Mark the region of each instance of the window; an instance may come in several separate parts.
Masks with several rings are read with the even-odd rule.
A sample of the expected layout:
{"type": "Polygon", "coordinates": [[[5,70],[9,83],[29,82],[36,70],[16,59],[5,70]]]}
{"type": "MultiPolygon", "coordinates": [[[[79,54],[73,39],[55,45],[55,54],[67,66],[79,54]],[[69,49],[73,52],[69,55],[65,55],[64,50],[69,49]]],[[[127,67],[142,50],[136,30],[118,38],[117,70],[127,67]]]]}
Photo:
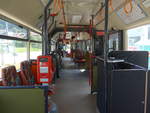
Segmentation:
{"type": "Polygon", "coordinates": [[[37,56],[42,55],[42,44],[40,43],[30,43],[30,59],[37,59],[37,56]]]}
{"type": "Polygon", "coordinates": [[[27,29],[22,28],[24,27],[18,26],[16,25],[5,21],[0,19],[0,63],[0,67],[4,66],[15,65],[18,70],[20,67],[20,62],[24,61],[25,60],[29,59],[28,56],[29,45],[27,44],[30,44],[30,58],[32,59],[36,59],[37,57],[38,56],[42,54],[42,39],[41,35],[30,31],[27,29]],[[28,37],[28,30],[30,34],[30,37],[28,37]],[[5,39],[1,39],[3,37],[5,37],[5,39]],[[30,41],[28,40],[26,39],[30,39],[30,41]]]}
{"type": "Polygon", "coordinates": [[[109,37],[109,51],[118,50],[119,50],[119,38],[118,34],[119,36],[118,32],[116,33],[110,34],[109,37]]]}
{"type": "Polygon", "coordinates": [[[41,35],[33,32],[30,32],[30,40],[37,41],[42,41],[42,39],[41,35]]]}
{"type": "Polygon", "coordinates": [[[0,66],[2,66],[15,65],[18,70],[20,66],[20,62],[26,60],[27,60],[27,42],[12,40],[8,40],[0,39],[0,66]]]}
{"type": "Polygon", "coordinates": [[[0,19],[0,35],[4,35],[14,37],[25,39],[27,39],[27,30],[14,24],[10,23],[0,19]]]}
{"type": "Polygon", "coordinates": [[[0,34],[3,35],[7,35],[6,26],[6,22],[2,20],[0,20],[0,34]]]}
{"type": "MultiPolygon", "coordinates": [[[[149,51],[150,54],[150,34],[149,29],[150,31],[150,25],[145,25],[140,27],[139,27],[132,29],[131,29],[127,31],[128,35],[128,50],[136,50],[136,51],[140,50],[145,51],[149,51]]],[[[149,57],[149,69],[150,67],[150,55],[149,57]]]]}

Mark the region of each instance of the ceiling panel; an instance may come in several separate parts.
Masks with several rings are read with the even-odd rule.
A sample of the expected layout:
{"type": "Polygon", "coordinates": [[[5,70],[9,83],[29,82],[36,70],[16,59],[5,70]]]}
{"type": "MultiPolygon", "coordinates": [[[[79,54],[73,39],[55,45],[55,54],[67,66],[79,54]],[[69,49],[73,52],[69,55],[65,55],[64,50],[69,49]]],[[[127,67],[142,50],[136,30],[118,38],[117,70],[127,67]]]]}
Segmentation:
{"type": "Polygon", "coordinates": [[[101,1],[99,0],[64,0],[65,6],[65,11],[66,17],[68,21],[69,24],[75,24],[73,23],[80,24],[89,24],[89,20],[91,19],[91,15],[95,13],[92,12],[95,11],[95,6],[101,1]],[[71,20],[75,20],[74,17],[78,15],[80,15],[80,17],[82,17],[80,21],[78,19],[76,22],[71,20]]]}
{"type": "Polygon", "coordinates": [[[133,9],[131,13],[127,14],[125,12],[123,8],[120,9],[117,13],[117,14],[120,18],[122,21],[123,22],[126,24],[130,24],[137,21],[146,17],[146,15],[143,11],[139,5],[134,2],[132,2],[133,4],[133,8],[131,9],[133,9]]]}
{"type": "MultiPolygon", "coordinates": [[[[0,8],[1,12],[2,10],[6,12],[13,17],[14,17],[35,28],[37,28],[37,26],[36,26],[38,23],[39,19],[38,19],[41,15],[43,12],[44,7],[42,3],[41,4],[40,0],[0,0],[0,8]]],[[[6,14],[5,16],[7,16],[6,14]]]]}
{"type": "MultiPolygon", "coordinates": [[[[113,10],[117,9],[119,7],[126,1],[124,0],[112,0],[112,6],[113,10]]],[[[110,10],[112,10],[111,8],[110,6],[110,10]]]]}

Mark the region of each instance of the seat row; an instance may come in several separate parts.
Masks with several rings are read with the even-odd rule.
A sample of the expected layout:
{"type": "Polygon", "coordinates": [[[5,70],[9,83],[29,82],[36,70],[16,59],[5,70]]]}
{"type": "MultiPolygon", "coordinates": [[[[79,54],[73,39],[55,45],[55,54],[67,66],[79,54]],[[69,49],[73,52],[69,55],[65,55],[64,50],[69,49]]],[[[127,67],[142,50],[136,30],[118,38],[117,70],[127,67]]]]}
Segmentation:
{"type": "Polygon", "coordinates": [[[10,86],[25,85],[34,85],[36,83],[35,78],[36,75],[32,73],[31,66],[32,68],[32,64],[28,61],[23,61],[22,63],[21,61],[20,67],[20,71],[17,72],[16,67],[14,66],[9,66],[1,68],[1,85],[4,86],[10,86]]]}

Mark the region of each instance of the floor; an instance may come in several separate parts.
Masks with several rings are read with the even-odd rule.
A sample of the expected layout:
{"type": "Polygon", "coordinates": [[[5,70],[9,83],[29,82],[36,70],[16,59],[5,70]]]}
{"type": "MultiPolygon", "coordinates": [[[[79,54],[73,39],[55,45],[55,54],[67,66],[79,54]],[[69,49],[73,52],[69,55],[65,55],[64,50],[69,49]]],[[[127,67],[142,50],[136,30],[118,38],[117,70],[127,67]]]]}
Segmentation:
{"type": "Polygon", "coordinates": [[[90,94],[90,87],[88,81],[88,73],[86,72],[80,71],[80,70],[76,68],[75,64],[72,62],[70,58],[65,58],[63,59],[64,69],[60,72],[61,77],[56,83],[56,93],[52,98],[53,101],[57,104],[59,113],[96,113],[96,101],[95,96],[90,94]]]}

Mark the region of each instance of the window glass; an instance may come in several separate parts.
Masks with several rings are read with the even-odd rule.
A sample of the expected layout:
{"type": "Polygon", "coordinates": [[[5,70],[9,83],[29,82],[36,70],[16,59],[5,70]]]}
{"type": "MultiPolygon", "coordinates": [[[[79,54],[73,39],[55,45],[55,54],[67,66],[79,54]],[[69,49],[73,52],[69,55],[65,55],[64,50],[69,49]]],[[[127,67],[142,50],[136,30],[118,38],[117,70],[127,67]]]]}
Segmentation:
{"type": "MultiPolygon", "coordinates": [[[[140,50],[145,51],[149,51],[150,54],[150,25],[145,25],[140,27],[139,27],[132,29],[131,29],[127,31],[128,35],[128,50],[133,50],[137,51],[140,50]]],[[[150,67],[150,55],[149,57],[149,69],[150,67]]]]}
{"type": "Polygon", "coordinates": [[[14,24],[10,23],[0,19],[0,35],[3,35],[15,37],[25,39],[27,39],[27,30],[14,24]]]}
{"type": "Polygon", "coordinates": [[[42,41],[42,38],[40,34],[32,32],[30,32],[30,40],[38,41],[42,41]]]}
{"type": "Polygon", "coordinates": [[[6,22],[0,19],[0,35],[7,35],[6,26],[6,22]]]}
{"type": "Polygon", "coordinates": [[[109,53],[110,51],[119,50],[119,44],[118,33],[113,33],[115,34],[110,34],[109,37],[109,53]]]}
{"type": "Polygon", "coordinates": [[[37,56],[42,55],[42,44],[40,43],[30,43],[30,59],[37,59],[37,56]]]}
{"type": "Polygon", "coordinates": [[[15,65],[18,70],[20,66],[20,62],[26,60],[27,60],[27,43],[22,41],[7,40],[1,39],[0,40],[0,66],[2,66],[15,65]]]}

